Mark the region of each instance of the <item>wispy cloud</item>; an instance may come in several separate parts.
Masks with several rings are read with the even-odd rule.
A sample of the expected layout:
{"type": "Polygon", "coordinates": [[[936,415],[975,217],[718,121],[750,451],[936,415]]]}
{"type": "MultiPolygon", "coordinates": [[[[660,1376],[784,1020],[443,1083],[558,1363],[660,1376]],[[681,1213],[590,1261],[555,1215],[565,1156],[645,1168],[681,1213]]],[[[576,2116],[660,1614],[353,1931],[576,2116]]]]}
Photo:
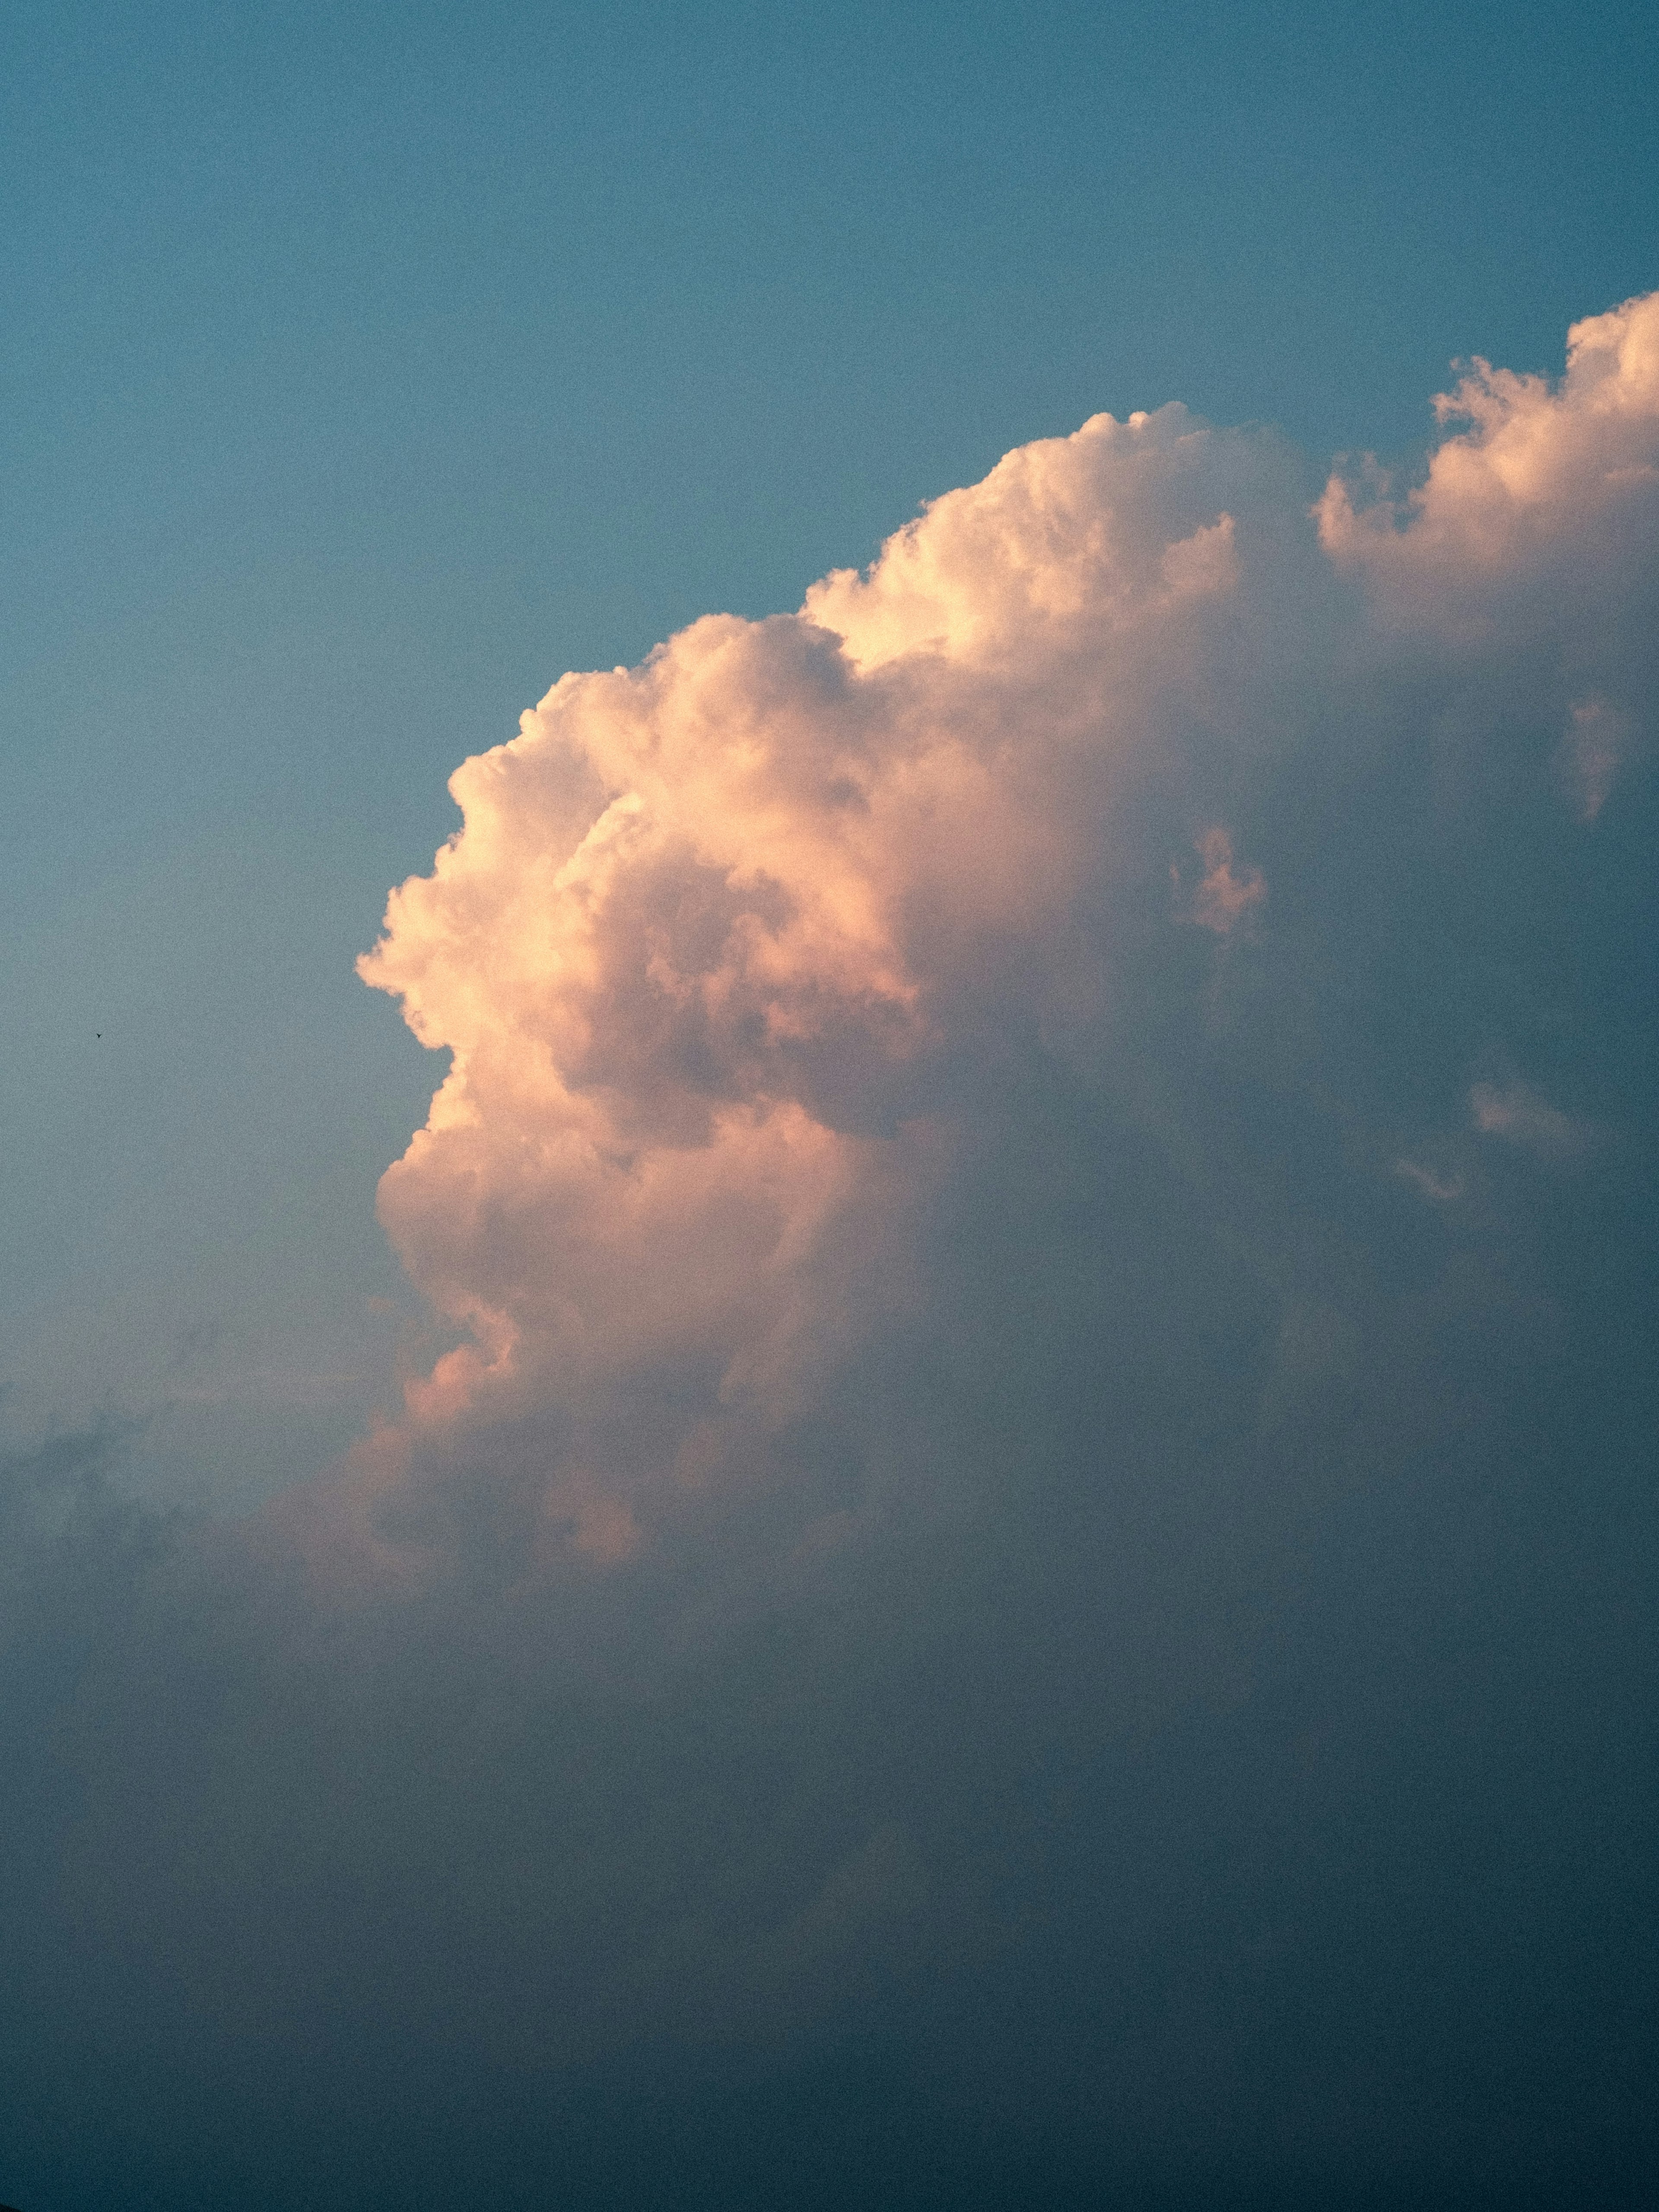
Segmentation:
{"type": "Polygon", "coordinates": [[[1260,870],[1244,864],[1236,867],[1231,836],[1218,825],[1206,831],[1196,844],[1205,864],[1205,873],[1194,895],[1192,908],[1194,921],[1224,938],[1249,921],[1267,900],[1267,886],[1260,870]]]}
{"type": "Polygon", "coordinates": [[[1564,1157],[1580,1152],[1589,1139],[1588,1128],[1548,1103],[1534,1088],[1516,1079],[1501,1086],[1480,1082],[1473,1086],[1468,1097],[1474,1126],[1482,1134],[1495,1136],[1510,1144],[1550,1156],[1564,1157]]]}
{"type": "Polygon", "coordinates": [[[1630,717],[1604,697],[1594,695],[1571,705],[1559,757],[1576,813],[1585,824],[1595,824],[1633,749],[1635,732],[1630,717]]]}

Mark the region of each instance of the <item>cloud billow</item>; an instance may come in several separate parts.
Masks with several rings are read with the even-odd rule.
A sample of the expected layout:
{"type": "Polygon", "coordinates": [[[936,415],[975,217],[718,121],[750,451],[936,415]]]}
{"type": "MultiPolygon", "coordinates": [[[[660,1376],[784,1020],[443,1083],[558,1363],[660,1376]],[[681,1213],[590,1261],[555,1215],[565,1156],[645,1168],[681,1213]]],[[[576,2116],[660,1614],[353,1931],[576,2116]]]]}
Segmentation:
{"type": "MultiPolygon", "coordinates": [[[[1416,491],[1337,478],[1310,515],[1297,458],[1267,433],[1213,431],[1175,406],[1023,448],[770,621],[708,617],[631,670],[563,677],[510,743],[457,771],[464,823],[362,964],[452,1066],[380,1205],[411,1278],[461,1338],[341,1468],[239,1525],[142,1534],[95,1502],[28,1522],[20,1573],[84,1629],[18,1662],[20,1740],[52,1771],[21,1953],[52,2051],[89,2041],[129,2082],[99,2125],[159,2202],[186,2203],[177,2145],[275,2203],[303,2136],[337,2162],[307,2199],[357,2204],[435,2171],[468,2202],[630,2203],[815,2203],[1098,2202],[1098,2191],[1258,2189],[1279,2202],[1474,2201],[1592,2170],[1612,2201],[1649,2152],[1628,2058],[1639,1995],[1643,1573],[1653,1551],[1652,712],[1659,668],[1659,295],[1577,325],[1559,384],[1476,367],[1416,491]]],[[[27,2154],[70,2203],[76,2091],[58,2084],[27,2154]]]]}

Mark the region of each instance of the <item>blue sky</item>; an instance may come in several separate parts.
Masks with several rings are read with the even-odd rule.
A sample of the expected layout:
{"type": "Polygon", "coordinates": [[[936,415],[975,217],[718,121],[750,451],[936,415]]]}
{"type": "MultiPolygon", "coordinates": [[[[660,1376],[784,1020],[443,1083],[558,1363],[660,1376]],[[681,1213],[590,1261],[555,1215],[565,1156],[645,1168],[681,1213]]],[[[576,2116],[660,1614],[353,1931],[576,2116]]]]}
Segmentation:
{"type": "Polygon", "coordinates": [[[0,720],[9,832],[0,882],[0,1682],[2,2060],[25,2087],[0,2120],[0,2198],[33,2212],[489,2203],[992,2212],[1003,2206],[1635,2207],[1653,2170],[1638,2051],[1651,1920],[1651,1349],[1659,1316],[1651,1006],[1659,559],[1659,19],[1647,8],[176,6],[16,5],[0,24],[0,720]],[[1430,410],[1471,357],[1561,380],[1569,326],[1599,315],[1559,386],[1468,383],[1464,434],[1430,410]],[[566,670],[577,672],[510,756],[480,768],[566,670]],[[1417,501],[1367,506],[1366,452],[1417,501]]]}

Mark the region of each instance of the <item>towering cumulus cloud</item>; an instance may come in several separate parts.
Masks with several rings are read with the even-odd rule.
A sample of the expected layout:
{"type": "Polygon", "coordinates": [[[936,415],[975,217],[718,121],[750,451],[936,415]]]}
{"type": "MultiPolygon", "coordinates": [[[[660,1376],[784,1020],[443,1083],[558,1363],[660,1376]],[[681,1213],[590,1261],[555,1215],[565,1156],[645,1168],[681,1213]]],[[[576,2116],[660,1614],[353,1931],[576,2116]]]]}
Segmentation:
{"type": "MultiPolygon", "coordinates": [[[[1488,834],[1496,785],[1560,799],[1557,850],[1597,818],[1642,738],[1652,657],[1659,303],[1646,301],[1576,326],[1561,386],[1476,367],[1440,410],[1468,425],[1441,446],[1419,489],[1364,507],[1334,478],[1317,507],[1319,563],[1289,459],[1266,437],[1210,431],[1175,405],[1022,449],[897,534],[867,574],[833,574],[789,617],[702,620],[631,671],[564,677],[509,744],[466,763],[451,786],[466,820],[429,877],[398,891],[364,976],[400,998],[416,1035],[454,1055],[428,1126],[382,1185],[382,1216],[413,1277],[468,1340],[410,1392],[405,1417],[362,1455],[368,1495],[499,1482],[548,1544],[601,1565],[630,1556],[695,1492],[787,1478],[789,1430],[827,1404],[861,1343],[945,1301],[923,1249],[977,1177],[992,1128],[1039,1156],[1051,1134],[1028,1091],[1036,1068],[1085,1080],[1181,1158],[1205,1038],[1288,1024],[1316,1054],[1321,961],[1363,953],[1381,856],[1427,825],[1350,814],[1384,744],[1439,750],[1439,782],[1469,781],[1451,836],[1488,834]],[[1263,858],[1307,827],[1306,777],[1328,794],[1323,854],[1263,858]],[[1327,912],[1343,846],[1359,842],[1346,917],[1327,912]],[[1182,990],[1202,1018],[1180,1036],[1182,990]]],[[[1478,1028],[1423,1039],[1417,1073],[1464,1100],[1505,1042],[1478,1028]]],[[[1455,1146],[1441,1096],[1435,1127],[1378,1123],[1379,1099],[1352,1098],[1351,1144],[1455,1146]]],[[[1063,1146],[1049,1159],[1054,1203],[1078,1164],[1063,1146]]],[[[1125,1232],[1105,1222],[1098,1261],[1109,1267],[1125,1232]]],[[[1364,1054],[1334,1078],[1352,1091],[1364,1054]]]]}
{"type": "Polygon", "coordinates": [[[1638,2080],[1651,1930],[1650,1641],[1658,1322],[1653,730],[1659,686],[1659,295],[1577,325],[1558,381],[1475,366],[1440,406],[1444,432],[1415,487],[1346,466],[1320,496],[1284,443],[1163,409],[1024,447],[772,620],[707,617],[629,670],[571,675],[451,786],[465,819],[428,875],[398,890],[363,973],[451,1062],[427,1123],[380,1186],[384,1224],[452,1344],[343,1466],[243,1524],[180,1533],[125,1510],[66,1445],[11,1476],[15,1738],[48,1811],[4,1845],[16,2063],[36,2086],[35,2176],[65,2170],[92,2086],[128,2147],[70,2203],[629,2206],[1644,2203],[1654,2145],[1638,2080]],[[216,2178],[191,2197],[161,2136],[216,2178]]]}

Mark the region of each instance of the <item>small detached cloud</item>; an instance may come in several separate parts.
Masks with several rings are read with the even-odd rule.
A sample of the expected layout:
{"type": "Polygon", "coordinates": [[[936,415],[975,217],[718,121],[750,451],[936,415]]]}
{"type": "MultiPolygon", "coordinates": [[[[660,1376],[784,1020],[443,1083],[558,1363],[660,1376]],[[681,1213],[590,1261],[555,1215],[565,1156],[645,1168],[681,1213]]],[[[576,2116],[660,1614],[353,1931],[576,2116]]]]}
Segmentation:
{"type": "Polygon", "coordinates": [[[1453,392],[1436,398],[1437,416],[1452,429],[1431,456],[1426,482],[1398,501],[1384,497],[1358,503],[1349,483],[1334,474],[1316,509],[1322,543],[1337,565],[1364,574],[1389,611],[1432,629],[1452,625],[1473,630],[1491,623],[1523,580],[1581,572],[1561,611],[1588,609],[1600,579],[1616,578],[1615,588],[1642,590],[1642,580],[1626,570],[1634,537],[1646,539],[1659,472],[1653,428],[1659,409],[1659,293],[1576,323],[1568,332],[1566,373],[1557,384],[1540,374],[1518,374],[1477,359],[1453,392]]]}
{"type": "Polygon", "coordinates": [[[1451,1204],[1463,1196],[1464,1184],[1461,1176],[1442,1176],[1419,1162],[1401,1157],[1395,1164],[1395,1173],[1407,1182],[1425,1197],[1439,1205],[1451,1204]]]}
{"type": "Polygon", "coordinates": [[[1480,1133],[1545,1157],[1565,1158],[1582,1152],[1590,1138],[1589,1129],[1549,1103],[1534,1087],[1517,1080],[1501,1087],[1489,1084],[1475,1084],[1468,1093],[1474,1126],[1480,1133]]]}
{"type": "Polygon", "coordinates": [[[1594,696],[1572,704],[1559,757],[1574,811],[1583,823],[1595,824],[1634,747],[1635,731],[1630,717],[1604,697],[1594,696]]]}
{"type": "Polygon", "coordinates": [[[1224,938],[1253,920],[1267,896],[1267,886],[1261,870],[1245,864],[1236,866],[1231,835],[1223,827],[1212,827],[1204,833],[1195,846],[1205,863],[1205,873],[1193,896],[1192,913],[1194,922],[1224,938]]]}

